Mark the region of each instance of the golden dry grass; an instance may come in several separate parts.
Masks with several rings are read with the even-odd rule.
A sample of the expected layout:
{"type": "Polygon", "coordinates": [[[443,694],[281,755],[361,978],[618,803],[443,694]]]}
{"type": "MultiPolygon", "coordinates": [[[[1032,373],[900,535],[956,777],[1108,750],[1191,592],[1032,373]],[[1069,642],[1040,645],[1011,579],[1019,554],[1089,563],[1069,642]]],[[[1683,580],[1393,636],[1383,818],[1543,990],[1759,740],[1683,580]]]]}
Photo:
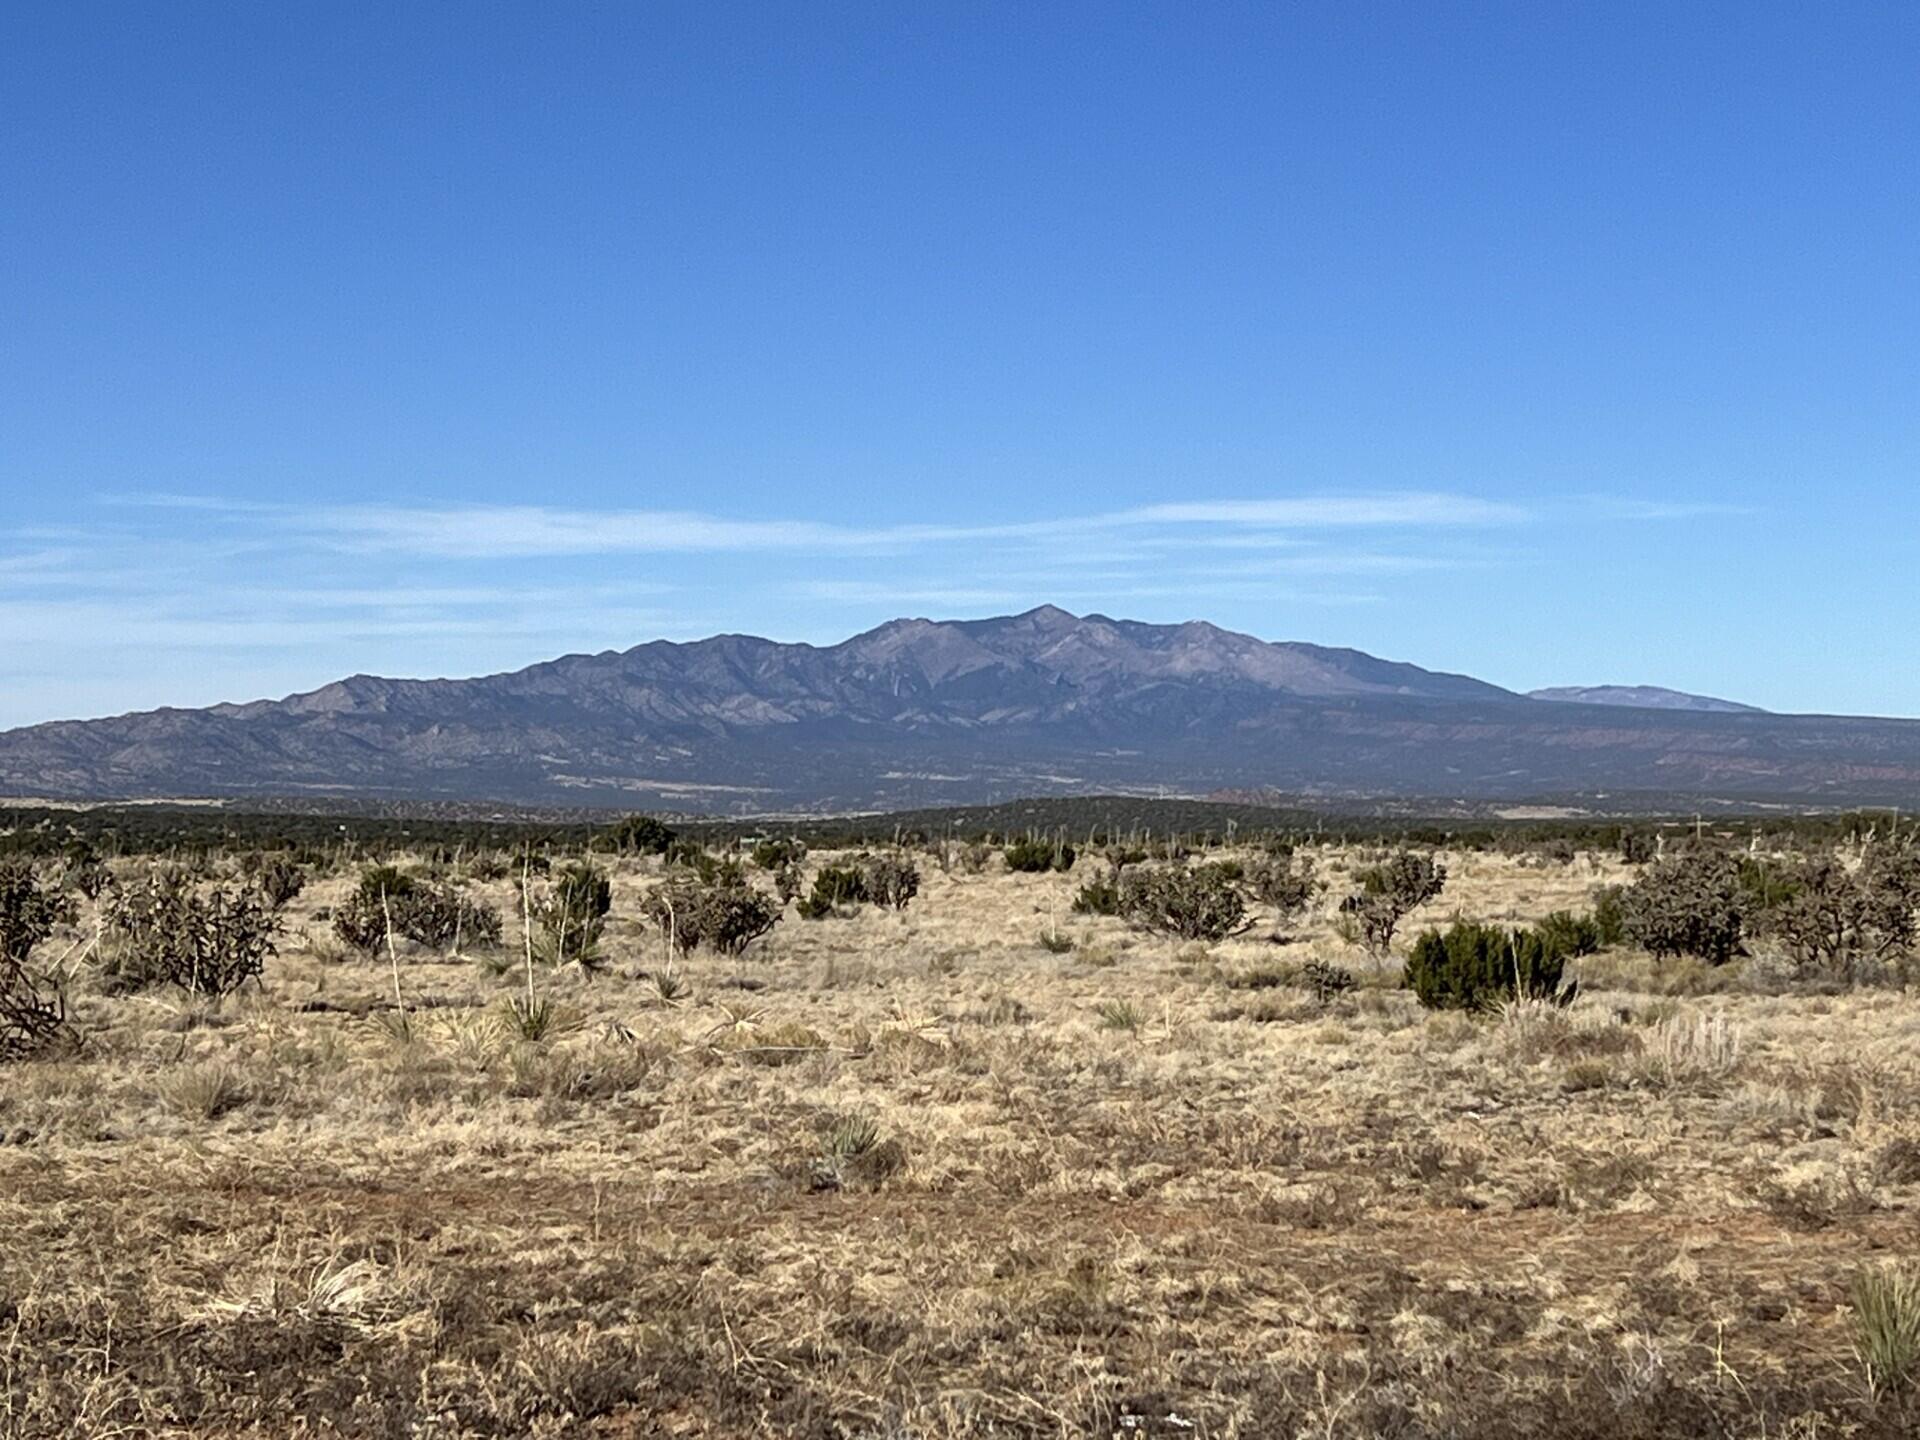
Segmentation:
{"type": "MultiPolygon", "coordinates": [[[[1429,1014],[1333,932],[1332,900],[1357,855],[1324,856],[1336,888],[1297,937],[1182,946],[1069,913],[1077,875],[944,874],[924,862],[924,892],[906,912],[782,924],[743,959],[695,955],[673,967],[687,994],[663,1000],[661,942],[632,919],[653,871],[620,866],[608,973],[537,976],[566,1022],[539,1044],[516,1038],[501,1017],[525,977],[468,959],[404,956],[405,1023],[394,1016],[388,964],[343,953],[316,915],[351,883],[335,877],[300,897],[262,989],[217,1005],[147,995],[75,997],[89,1042],[78,1058],[14,1067],[0,1085],[0,1435],[1370,1436],[1828,1436],[1914,1433],[1908,1397],[1870,1384],[1854,1351],[1851,1289],[1865,1268],[1914,1255],[1920,1162],[1920,1004],[1906,994],[1670,996],[1645,960],[1603,956],[1571,1012],[1521,1006],[1496,1019],[1429,1014]],[[1324,1006],[1262,974],[1312,956],[1355,968],[1365,983],[1324,1006]]],[[[1591,857],[1560,867],[1466,854],[1424,920],[1533,920],[1619,875],[1591,857]]]]}

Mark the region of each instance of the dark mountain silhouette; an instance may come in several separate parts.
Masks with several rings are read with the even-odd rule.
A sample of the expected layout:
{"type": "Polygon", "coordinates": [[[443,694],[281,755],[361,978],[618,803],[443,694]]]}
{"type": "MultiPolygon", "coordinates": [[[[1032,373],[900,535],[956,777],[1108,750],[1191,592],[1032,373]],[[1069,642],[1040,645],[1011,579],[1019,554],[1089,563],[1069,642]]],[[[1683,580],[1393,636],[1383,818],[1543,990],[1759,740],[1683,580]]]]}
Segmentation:
{"type": "Polygon", "coordinates": [[[827,648],[734,635],[562,658],[510,673],[463,680],[346,679],[288,699],[39,725],[0,734],[0,792],[73,798],[282,795],[587,804],[728,812],[881,808],[1111,790],[1189,794],[1256,789],[1304,795],[1519,799],[1600,794],[1839,803],[1906,803],[1920,796],[1920,722],[1541,701],[1474,679],[1309,644],[1266,642],[1207,624],[1149,625],[1045,607],[1017,616],[967,622],[895,621],[827,648]]]}

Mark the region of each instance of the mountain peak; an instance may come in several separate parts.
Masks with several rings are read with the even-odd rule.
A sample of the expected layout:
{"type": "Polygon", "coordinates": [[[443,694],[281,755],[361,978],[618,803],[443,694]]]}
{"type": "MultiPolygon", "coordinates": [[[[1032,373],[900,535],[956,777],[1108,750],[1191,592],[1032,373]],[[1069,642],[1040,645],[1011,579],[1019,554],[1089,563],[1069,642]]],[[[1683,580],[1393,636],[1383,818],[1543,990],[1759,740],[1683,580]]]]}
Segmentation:
{"type": "Polygon", "coordinates": [[[1155,625],[1044,605],[1017,615],[972,620],[896,619],[826,648],[737,635],[560,658],[513,672],[452,681],[350,677],[283,700],[65,722],[0,734],[0,793],[101,798],[312,793],[696,810],[867,809],[1097,791],[1272,789],[1323,794],[1497,799],[1628,791],[1896,803],[1920,797],[1920,723],[1729,713],[1740,706],[1648,687],[1606,687],[1525,697],[1476,679],[1348,649],[1262,639],[1199,620],[1155,625]]]}

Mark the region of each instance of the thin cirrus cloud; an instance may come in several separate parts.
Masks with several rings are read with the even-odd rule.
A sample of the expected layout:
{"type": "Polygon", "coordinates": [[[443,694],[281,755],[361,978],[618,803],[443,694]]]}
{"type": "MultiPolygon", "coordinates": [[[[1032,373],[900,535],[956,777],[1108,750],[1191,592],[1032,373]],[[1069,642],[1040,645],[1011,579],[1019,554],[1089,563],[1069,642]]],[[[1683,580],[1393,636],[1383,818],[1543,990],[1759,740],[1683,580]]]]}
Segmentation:
{"type": "MultiPolygon", "coordinates": [[[[1447,493],[1398,492],[1364,496],[1320,496],[1169,503],[1033,521],[978,525],[910,524],[857,527],[791,519],[742,519],[684,510],[594,510],[539,506],[442,505],[438,506],[354,505],[264,511],[254,504],[234,513],[340,549],[463,559],[686,552],[896,553],[942,545],[1107,534],[1126,537],[1151,529],[1174,529],[1246,535],[1250,543],[1288,544],[1281,531],[1462,528],[1513,525],[1529,519],[1528,512],[1512,504],[1447,493]]],[[[183,497],[166,497],[160,504],[187,504],[183,497]]]]}

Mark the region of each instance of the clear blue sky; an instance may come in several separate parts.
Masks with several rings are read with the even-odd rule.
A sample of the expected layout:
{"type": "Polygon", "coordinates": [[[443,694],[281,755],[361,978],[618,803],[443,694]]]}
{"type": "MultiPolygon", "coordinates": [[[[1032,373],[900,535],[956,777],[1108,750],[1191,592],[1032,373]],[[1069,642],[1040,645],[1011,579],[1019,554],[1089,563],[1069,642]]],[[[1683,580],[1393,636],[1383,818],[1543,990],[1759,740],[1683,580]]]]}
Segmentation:
{"type": "Polygon", "coordinates": [[[0,724],[285,693],[355,671],[431,675],[503,670],[559,653],[734,630],[825,642],[897,614],[972,616],[1044,603],[1347,645],[1514,685],[1652,681],[1780,707],[1920,715],[1920,530],[1920,5],[1860,4],[1340,5],[104,4],[19,0],[0,25],[0,724]]]}

